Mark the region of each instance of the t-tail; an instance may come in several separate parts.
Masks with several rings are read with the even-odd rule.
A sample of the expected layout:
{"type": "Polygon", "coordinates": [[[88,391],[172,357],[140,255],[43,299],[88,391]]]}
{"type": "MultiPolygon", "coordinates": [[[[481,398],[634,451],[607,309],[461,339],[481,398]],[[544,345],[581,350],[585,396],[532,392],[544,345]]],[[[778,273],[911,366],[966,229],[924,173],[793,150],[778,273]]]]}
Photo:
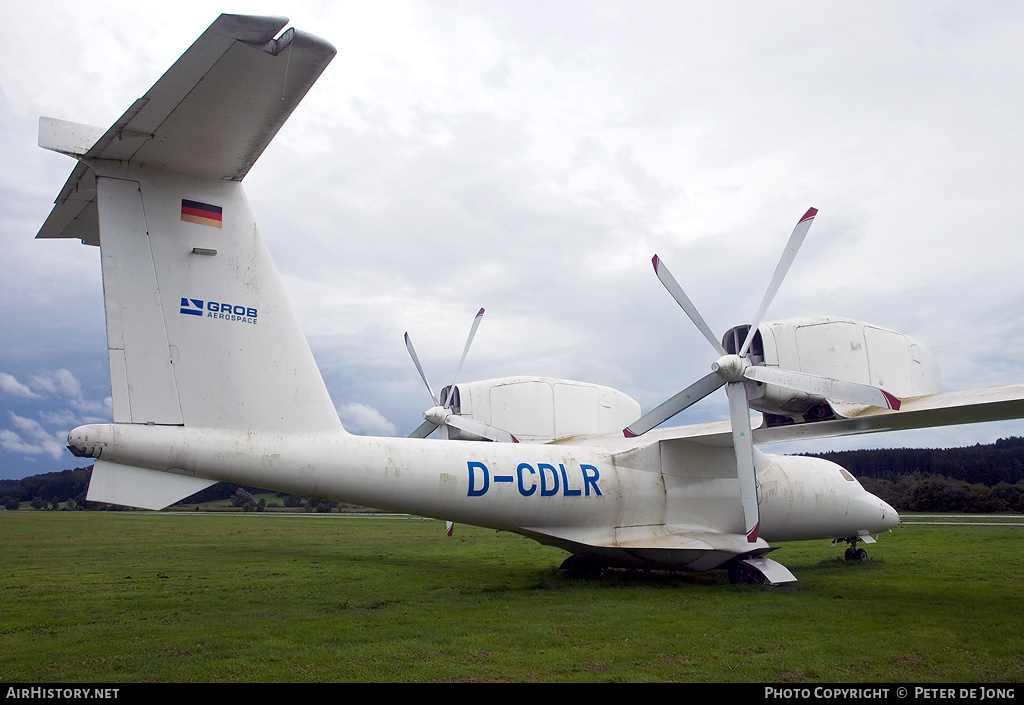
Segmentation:
{"type": "MultiPolygon", "coordinates": [[[[75,238],[100,247],[114,418],[115,423],[283,433],[344,433],[341,424],[258,229],[240,182],[336,53],[335,47],[317,37],[290,29],[279,35],[286,18],[221,15],[163,77],[108,130],[41,117],[39,145],[79,160],[37,238],[75,238]]],[[[87,499],[159,509],[215,483],[205,477],[159,472],[98,459],[87,499]]]]}

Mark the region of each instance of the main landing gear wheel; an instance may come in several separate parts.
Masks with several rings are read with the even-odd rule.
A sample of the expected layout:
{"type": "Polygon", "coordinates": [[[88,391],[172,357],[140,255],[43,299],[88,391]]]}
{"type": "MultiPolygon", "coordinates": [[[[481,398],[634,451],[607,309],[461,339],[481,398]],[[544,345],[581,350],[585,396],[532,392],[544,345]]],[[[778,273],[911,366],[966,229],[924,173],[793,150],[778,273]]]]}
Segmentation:
{"type": "Polygon", "coordinates": [[[766,581],[766,576],[761,572],[749,565],[738,560],[730,561],[729,568],[729,575],[730,583],[735,584],[750,584],[763,585],[766,581]]]}
{"type": "Polygon", "coordinates": [[[574,554],[565,559],[558,569],[565,572],[571,577],[588,579],[597,578],[601,576],[606,566],[600,561],[589,557],[574,554]]]}

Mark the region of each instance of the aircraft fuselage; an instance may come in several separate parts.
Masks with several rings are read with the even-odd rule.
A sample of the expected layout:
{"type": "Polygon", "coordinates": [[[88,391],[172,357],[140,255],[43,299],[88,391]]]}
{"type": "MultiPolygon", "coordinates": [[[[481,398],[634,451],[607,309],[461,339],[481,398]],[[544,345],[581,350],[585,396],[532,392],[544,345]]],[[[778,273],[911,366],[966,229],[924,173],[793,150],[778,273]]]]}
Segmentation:
{"type": "Polygon", "coordinates": [[[513,444],[353,436],[344,432],[317,435],[266,433],[127,424],[81,426],[70,434],[68,443],[82,455],[127,466],[231,482],[511,531],[578,553],[596,553],[612,561],[642,546],[643,562],[664,567],[685,567],[696,561],[704,571],[709,559],[720,564],[735,556],[767,551],[769,541],[840,538],[890,529],[900,521],[896,512],[833,463],[813,458],[758,455],[761,523],[760,539],[750,544],[743,534],[743,518],[735,500],[737,479],[723,477],[715,465],[731,461],[731,451],[694,444],[684,463],[677,443],[662,449],[657,441],[614,452],[597,446],[513,444]]]}

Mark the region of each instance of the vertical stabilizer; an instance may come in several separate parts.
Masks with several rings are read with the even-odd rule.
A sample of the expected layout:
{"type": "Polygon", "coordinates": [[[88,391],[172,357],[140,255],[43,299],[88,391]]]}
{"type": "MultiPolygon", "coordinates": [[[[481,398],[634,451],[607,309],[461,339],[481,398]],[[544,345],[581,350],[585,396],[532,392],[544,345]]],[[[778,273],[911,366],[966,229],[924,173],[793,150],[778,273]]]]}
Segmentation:
{"type": "Polygon", "coordinates": [[[96,186],[115,422],[173,424],[242,430],[327,431],[341,428],[336,413],[244,195],[242,184],[139,169],[128,179],[98,175],[96,186]]]}
{"type": "Polygon", "coordinates": [[[79,160],[38,237],[73,237],[100,247],[115,421],[277,432],[327,432],[341,430],[340,422],[245,198],[241,180],[337,52],[332,45],[316,37],[290,29],[275,37],[288,21],[283,18],[222,15],[141,99],[137,99],[108,131],[45,117],[40,121],[40,145],[79,160]]]}

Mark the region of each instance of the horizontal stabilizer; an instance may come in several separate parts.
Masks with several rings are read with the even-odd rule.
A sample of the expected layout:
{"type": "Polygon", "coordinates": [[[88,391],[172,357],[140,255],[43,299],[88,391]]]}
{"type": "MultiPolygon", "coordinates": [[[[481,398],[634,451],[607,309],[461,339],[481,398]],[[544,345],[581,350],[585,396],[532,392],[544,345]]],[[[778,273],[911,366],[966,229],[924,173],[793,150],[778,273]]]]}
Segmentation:
{"type": "MultiPolygon", "coordinates": [[[[198,177],[241,181],[337,52],[331,44],[315,36],[291,29],[274,38],[287,22],[286,18],[221,15],[171,68],[106,131],[45,117],[40,123],[39,146],[76,157],[86,164],[100,161],[141,166],[198,177]]],[[[65,184],[50,216],[36,237],[81,239],[88,244],[98,244],[95,232],[95,187],[91,172],[79,165],[65,184]]]]}
{"type": "Polygon", "coordinates": [[[94,144],[103,137],[105,132],[103,128],[46,117],[39,117],[39,130],[38,145],[42,148],[61,153],[78,158],[84,156],[94,144]]]}
{"type": "Polygon", "coordinates": [[[159,510],[215,484],[215,480],[153,470],[97,460],[94,465],[87,497],[88,501],[114,504],[152,510],[159,510]]]}

